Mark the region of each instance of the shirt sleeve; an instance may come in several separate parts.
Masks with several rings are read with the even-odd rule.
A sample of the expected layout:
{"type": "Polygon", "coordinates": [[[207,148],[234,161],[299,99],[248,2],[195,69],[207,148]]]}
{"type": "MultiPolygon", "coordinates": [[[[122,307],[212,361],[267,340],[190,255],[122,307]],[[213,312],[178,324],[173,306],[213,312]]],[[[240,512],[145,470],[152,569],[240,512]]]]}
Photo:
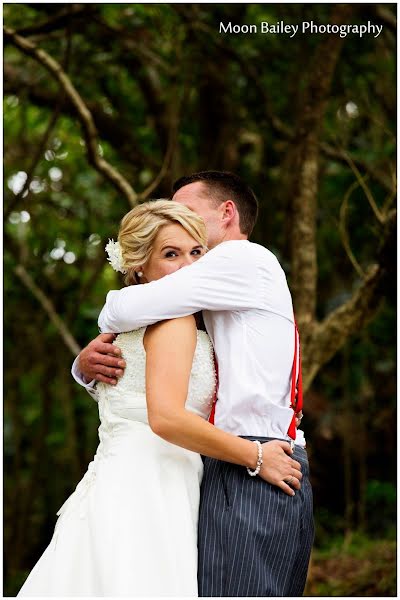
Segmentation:
{"type": "Polygon", "coordinates": [[[255,308],[263,308],[263,302],[260,290],[259,274],[256,261],[250,259],[246,244],[250,242],[226,242],[212,250],[195,263],[161,279],[147,284],[130,286],[117,291],[110,291],[107,296],[106,303],[100,314],[98,323],[102,332],[121,332],[134,330],[162,320],[186,316],[202,310],[219,311],[228,311],[255,308]]]}
{"type": "Polygon", "coordinates": [[[79,385],[83,386],[92,398],[98,402],[96,386],[95,388],[96,381],[94,380],[87,382],[86,381],[78,366],[78,357],[76,357],[72,365],[71,372],[74,379],[79,385]]]}

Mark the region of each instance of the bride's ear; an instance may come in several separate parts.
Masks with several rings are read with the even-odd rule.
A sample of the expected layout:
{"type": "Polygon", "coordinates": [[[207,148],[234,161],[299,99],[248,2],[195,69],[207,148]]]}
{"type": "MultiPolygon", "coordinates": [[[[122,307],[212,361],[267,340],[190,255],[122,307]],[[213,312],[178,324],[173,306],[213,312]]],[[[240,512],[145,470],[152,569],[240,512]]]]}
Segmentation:
{"type": "Polygon", "coordinates": [[[138,267],[134,272],[134,276],[137,284],[143,283],[143,271],[141,267],[138,267]]]}

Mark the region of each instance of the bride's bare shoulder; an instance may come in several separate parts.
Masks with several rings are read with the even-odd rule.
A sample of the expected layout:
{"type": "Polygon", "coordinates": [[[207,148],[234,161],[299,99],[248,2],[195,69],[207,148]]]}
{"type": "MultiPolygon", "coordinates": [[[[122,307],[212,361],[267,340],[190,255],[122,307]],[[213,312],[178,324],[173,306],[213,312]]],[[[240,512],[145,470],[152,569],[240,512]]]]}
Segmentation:
{"type": "Polygon", "coordinates": [[[147,327],[144,337],[144,344],[145,348],[150,344],[164,340],[168,340],[170,344],[178,343],[183,340],[188,341],[195,341],[197,336],[196,320],[193,315],[186,316],[162,321],[147,327]]]}

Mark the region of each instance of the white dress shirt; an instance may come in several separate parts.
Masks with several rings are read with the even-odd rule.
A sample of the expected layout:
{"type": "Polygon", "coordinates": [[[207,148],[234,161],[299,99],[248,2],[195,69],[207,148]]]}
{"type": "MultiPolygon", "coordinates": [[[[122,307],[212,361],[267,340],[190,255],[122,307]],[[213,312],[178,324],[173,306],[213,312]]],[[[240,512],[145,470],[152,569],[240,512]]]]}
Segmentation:
{"type": "MultiPolygon", "coordinates": [[[[219,387],[215,413],[215,426],[237,435],[259,436],[289,439],[287,433],[293,414],[290,404],[291,373],[294,353],[294,326],[292,301],[284,272],[274,254],[262,246],[245,240],[231,240],[218,245],[195,263],[161,279],[147,284],[130,286],[117,291],[110,291],[99,318],[99,326],[102,332],[126,332],[166,319],[184,316],[203,310],[204,322],[213,343],[218,363],[219,387]]],[[[85,385],[74,362],[73,376],[90,391],[91,384],[85,385]]],[[[296,444],[305,445],[303,431],[297,431],[296,444]]]]}

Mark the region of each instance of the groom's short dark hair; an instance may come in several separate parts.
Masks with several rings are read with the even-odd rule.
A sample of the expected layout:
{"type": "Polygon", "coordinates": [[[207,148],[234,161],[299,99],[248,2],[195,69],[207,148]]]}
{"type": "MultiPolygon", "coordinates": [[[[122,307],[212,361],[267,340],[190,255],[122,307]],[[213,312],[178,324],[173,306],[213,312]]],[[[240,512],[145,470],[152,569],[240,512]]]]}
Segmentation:
{"type": "Polygon", "coordinates": [[[232,173],[223,171],[202,171],[188,176],[184,176],[176,180],[173,185],[173,194],[186,185],[197,182],[201,182],[205,184],[210,192],[210,197],[215,200],[218,204],[229,199],[235,203],[239,214],[239,220],[240,230],[242,234],[250,235],[256,222],[258,214],[258,201],[252,189],[238,176],[232,173]]]}

